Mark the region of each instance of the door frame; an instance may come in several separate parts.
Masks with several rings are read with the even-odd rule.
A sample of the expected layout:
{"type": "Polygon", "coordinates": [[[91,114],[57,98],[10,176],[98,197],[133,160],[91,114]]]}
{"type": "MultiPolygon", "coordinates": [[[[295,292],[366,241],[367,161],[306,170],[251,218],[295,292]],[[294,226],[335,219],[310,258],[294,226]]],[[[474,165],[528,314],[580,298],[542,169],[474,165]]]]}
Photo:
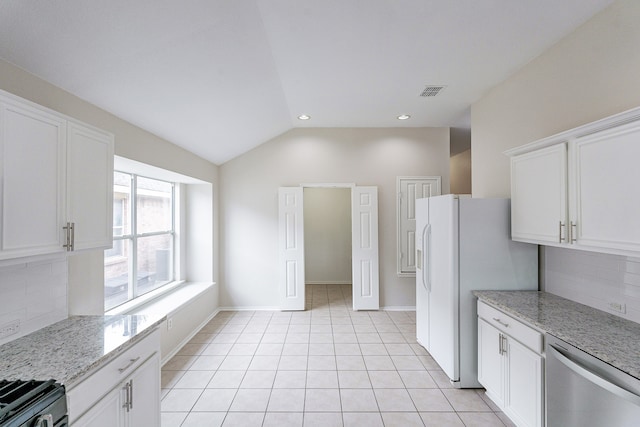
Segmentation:
{"type": "MultiPolygon", "coordinates": [[[[353,283],[353,279],[356,265],[352,262],[352,282],[353,310],[379,310],[379,277],[378,273],[379,265],[379,246],[376,229],[375,250],[378,258],[376,261],[375,288],[374,292],[375,300],[363,307],[356,308],[355,287],[353,283]]],[[[304,188],[346,188],[350,189],[351,197],[351,203],[352,223],[351,228],[353,234],[353,214],[355,210],[355,204],[353,196],[354,192],[353,189],[359,187],[372,187],[379,188],[376,186],[358,186],[354,183],[301,183],[298,187],[302,188],[304,195],[304,188]]],[[[301,304],[297,304],[295,308],[289,303],[285,303],[287,296],[285,291],[286,287],[286,283],[281,283],[279,289],[280,289],[281,307],[282,310],[306,310],[305,303],[305,284],[303,279],[303,282],[302,288],[299,293],[301,304]]],[[[281,240],[285,232],[283,228],[283,223],[280,219],[279,226],[279,236],[281,240]]],[[[286,269],[285,261],[281,255],[279,265],[279,269],[286,269]]],[[[377,215],[379,204],[376,197],[376,202],[375,206],[376,212],[376,228],[378,226],[377,215]]],[[[352,255],[354,251],[356,242],[352,239],[352,255]]],[[[301,259],[304,267],[304,248],[302,248],[303,253],[301,259]]],[[[304,227],[302,227],[302,241],[304,241],[304,227]]],[[[285,275],[281,275],[280,281],[283,282],[285,275]]],[[[292,186],[290,187],[279,187],[279,189],[286,188],[297,188],[292,186]]],[[[302,217],[304,220],[304,210],[301,210],[302,217]]],[[[279,218],[283,212],[279,210],[279,218]]],[[[303,204],[303,200],[299,203],[303,204]]]]}

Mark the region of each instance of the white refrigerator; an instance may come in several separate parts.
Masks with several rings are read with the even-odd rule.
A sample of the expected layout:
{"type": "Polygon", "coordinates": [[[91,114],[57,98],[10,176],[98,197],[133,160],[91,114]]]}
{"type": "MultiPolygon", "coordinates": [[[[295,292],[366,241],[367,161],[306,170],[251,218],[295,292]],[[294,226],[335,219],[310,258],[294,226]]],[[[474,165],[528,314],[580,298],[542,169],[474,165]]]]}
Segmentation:
{"type": "Polygon", "coordinates": [[[466,196],[445,195],[416,200],[416,324],[417,340],[432,356],[449,378],[455,387],[466,388],[482,387],[477,380],[477,306],[472,290],[538,290],[538,258],[537,245],[513,242],[510,236],[510,199],[477,199],[466,196]]]}

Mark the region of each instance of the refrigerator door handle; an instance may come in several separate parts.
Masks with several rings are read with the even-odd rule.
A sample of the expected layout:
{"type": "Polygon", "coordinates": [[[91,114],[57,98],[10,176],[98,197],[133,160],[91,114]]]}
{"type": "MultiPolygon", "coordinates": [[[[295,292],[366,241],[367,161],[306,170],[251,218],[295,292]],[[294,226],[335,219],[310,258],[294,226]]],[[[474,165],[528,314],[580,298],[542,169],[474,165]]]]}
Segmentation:
{"type": "Polygon", "coordinates": [[[423,260],[422,278],[423,284],[428,293],[431,291],[431,270],[430,266],[431,236],[431,225],[427,224],[423,231],[423,255],[424,259],[423,260]]]}

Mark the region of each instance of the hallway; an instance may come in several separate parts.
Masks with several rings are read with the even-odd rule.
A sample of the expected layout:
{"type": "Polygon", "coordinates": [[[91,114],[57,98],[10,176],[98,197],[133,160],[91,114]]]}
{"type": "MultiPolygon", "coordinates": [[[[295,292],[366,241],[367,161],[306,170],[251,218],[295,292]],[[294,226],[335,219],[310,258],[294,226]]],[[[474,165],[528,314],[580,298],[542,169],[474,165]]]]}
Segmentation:
{"type": "Polygon", "coordinates": [[[241,311],[219,313],[172,359],[162,367],[162,427],[271,426],[322,427],[345,426],[387,427],[430,426],[512,426],[507,418],[492,405],[481,391],[452,389],[446,377],[426,351],[415,340],[415,312],[389,312],[385,311],[355,312],[351,311],[351,285],[306,285],[307,312],[241,311]]]}

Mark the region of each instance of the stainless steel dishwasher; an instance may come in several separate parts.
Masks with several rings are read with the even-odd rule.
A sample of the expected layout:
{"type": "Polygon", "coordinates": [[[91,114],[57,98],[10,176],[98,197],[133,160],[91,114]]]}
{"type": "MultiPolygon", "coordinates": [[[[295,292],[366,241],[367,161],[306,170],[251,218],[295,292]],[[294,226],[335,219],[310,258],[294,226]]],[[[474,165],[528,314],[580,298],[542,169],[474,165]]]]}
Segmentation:
{"type": "Polygon", "coordinates": [[[546,427],[636,427],[640,426],[640,380],[627,374],[551,335],[546,334],[546,427]]]}

